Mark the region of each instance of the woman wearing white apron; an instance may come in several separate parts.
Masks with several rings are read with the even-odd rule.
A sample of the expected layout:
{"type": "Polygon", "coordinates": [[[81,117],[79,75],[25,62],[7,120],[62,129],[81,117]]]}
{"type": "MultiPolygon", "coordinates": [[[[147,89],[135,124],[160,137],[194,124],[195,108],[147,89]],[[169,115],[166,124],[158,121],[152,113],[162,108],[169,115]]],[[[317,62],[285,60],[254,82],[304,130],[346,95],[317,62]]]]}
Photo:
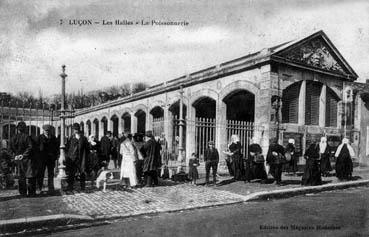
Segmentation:
{"type": "Polygon", "coordinates": [[[132,143],[131,138],[132,140],[132,135],[128,134],[125,139],[121,144],[120,149],[120,153],[122,156],[120,179],[128,178],[129,180],[129,186],[132,187],[136,186],[138,183],[136,173],[135,162],[137,159],[137,153],[132,143]]]}

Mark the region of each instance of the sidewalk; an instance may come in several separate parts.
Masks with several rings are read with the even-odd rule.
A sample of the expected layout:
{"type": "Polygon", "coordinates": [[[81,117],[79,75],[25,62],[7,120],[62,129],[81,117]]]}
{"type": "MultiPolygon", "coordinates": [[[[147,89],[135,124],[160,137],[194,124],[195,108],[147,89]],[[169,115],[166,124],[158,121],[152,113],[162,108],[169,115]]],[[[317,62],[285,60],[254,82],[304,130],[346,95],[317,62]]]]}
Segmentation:
{"type": "Polygon", "coordinates": [[[0,191],[0,234],[38,228],[42,229],[51,226],[59,226],[68,224],[101,221],[147,214],[185,210],[206,207],[231,204],[249,201],[308,193],[369,184],[369,168],[355,169],[353,177],[356,181],[338,183],[336,177],[323,177],[324,185],[311,187],[300,187],[301,176],[289,176],[283,175],[284,185],[280,186],[273,184],[262,184],[258,182],[246,183],[242,181],[232,182],[229,177],[220,176],[217,186],[206,186],[201,184],[204,180],[200,180],[199,185],[195,186],[187,183],[183,184],[166,181],[161,186],[152,188],[141,188],[130,190],[125,190],[118,188],[109,190],[105,193],[99,190],[93,189],[83,192],[76,191],[73,195],[43,196],[32,198],[22,198],[16,194],[18,190],[0,191]]]}

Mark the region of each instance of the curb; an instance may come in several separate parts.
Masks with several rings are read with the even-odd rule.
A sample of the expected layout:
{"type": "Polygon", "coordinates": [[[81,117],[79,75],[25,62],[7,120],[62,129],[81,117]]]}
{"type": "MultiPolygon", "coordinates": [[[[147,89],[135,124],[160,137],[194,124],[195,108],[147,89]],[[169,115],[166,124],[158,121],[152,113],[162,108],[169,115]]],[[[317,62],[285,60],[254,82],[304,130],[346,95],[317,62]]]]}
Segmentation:
{"type": "Polygon", "coordinates": [[[361,180],[359,181],[351,181],[338,183],[321,185],[317,186],[305,187],[296,188],[284,189],[269,191],[256,192],[245,196],[245,202],[262,200],[275,199],[289,197],[306,194],[311,193],[315,193],[340,189],[344,189],[354,187],[361,186],[365,186],[369,185],[369,180],[361,180]]]}
{"type": "Polygon", "coordinates": [[[365,186],[369,185],[369,179],[367,180],[353,181],[322,185],[318,186],[294,188],[257,192],[246,195],[239,195],[244,197],[242,200],[225,203],[220,203],[212,205],[206,205],[182,209],[178,209],[163,211],[153,211],[129,215],[124,215],[120,214],[104,217],[102,216],[94,218],[90,216],[70,214],[62,214],[23,218],[7,220],[0,220],[0,236],[25,233],[29,234],[32,233],[39,233],[43,230],[37,230],[37,228],[41,229],[47,227],[54,229],[60,228],[64,229],[71,229],[74,225],[81,224],[86,224],[88,223],[92,225],[101,223],[105,221],[129,218],[147,215],[153,215],[161,213],[171,213],[191,210],[231,205],[248,202],[265,200],[282,198],[296,196],[311,193],[316,193],[320,192],[340,189],[344,189],[352,187],[365,186]]]}
{"type": "Polygon", "coordinates": [[[91,217],[83,215],[67,214],[57,214],[55,215],[51,215],[31,217],[14,219],[6,220],[0,220],[0,236],[3,233],[15,233],[27,229],[32,229],[41,228],[47,226],[55,226],[66,225],[77,224],[85,222],[90,222],[95,220],[91,217]]]}

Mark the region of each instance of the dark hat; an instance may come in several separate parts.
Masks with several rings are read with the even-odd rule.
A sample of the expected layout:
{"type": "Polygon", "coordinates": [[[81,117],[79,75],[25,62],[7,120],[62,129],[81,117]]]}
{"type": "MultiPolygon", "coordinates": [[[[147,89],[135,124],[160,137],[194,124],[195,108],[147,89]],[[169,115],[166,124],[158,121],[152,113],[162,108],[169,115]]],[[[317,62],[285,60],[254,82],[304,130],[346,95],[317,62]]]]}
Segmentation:
{"type": "Polygon", "coordinates": [[[26,129],[27,127],[25,122],[21,121],[20,121],[17,126],[17,129],[21,131],[27,130],[26,129]]]}
{"type": "Polygon", "coordinates": [[[153,132],[151,130],[147,130],[149,131],[146,131],[145,136],[149,137],[153,137],[153,132]]]}
{"type": "Polygon", "coordinates": [[[210,141],[209,140],[208,145],[214,145],[215,144],[214,141],[210,141]]]}
{"type": "Polygon", "coordinates": [[[51,125],[46,124],[42,126],[42,129],[46,131],[50,131],[51,129],[51,125]]]}
{"type": "Polygon", "coordinates": [[[78,123],[74,123],[72,126],[73,130],[78,130],[79,132],[80,128],[80,125],[78,123]]]}

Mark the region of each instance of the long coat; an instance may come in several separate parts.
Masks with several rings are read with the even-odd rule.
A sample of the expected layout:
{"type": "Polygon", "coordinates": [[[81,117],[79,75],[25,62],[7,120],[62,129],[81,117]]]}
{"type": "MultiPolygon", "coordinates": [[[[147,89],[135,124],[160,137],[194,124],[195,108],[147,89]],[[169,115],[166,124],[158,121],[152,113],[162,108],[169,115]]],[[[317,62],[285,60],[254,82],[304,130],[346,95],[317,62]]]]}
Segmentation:
{"type": "Polygon", "coordinates": [[[24,174],[26,178],[32,178],[37,176],[37,168],[38,164],[35,156],[34,155],[34,143],[31,137],[28,135],[24,133],[19,133],[14,136],[10,143],[10,149],[15,156],[19,155],[23,155],[23,159],[19,161],[16,161],[17,164],[21,174],[22,175],[24,174]]]}
{"type": "Polygon", "coordinates": [[[55,162],[57,158],[58,152],[58,145],[57,140],[55,136],[50,134],[49,137],[47,137],[43,134],[41,134],[38,138],[38,144],[39,158],[42,162],[46,162],[50,161],[51,162],[55,162]]]}
{"type": "Polygon", "coordinates": [[[310,146],[306,151],[304,157],[305,155],[306,160],[306,164],[304,172],[302,179],[302,185],[320,185],[322,182],[321,177],[319,155],[319,144],[314,144],[314,143],[310,145],[310,146]]]}
{"type": "Polygon", "coordinates": [[[109,155],[111,154],[112,148],[112,144],[110,140],[107,136],[103,136],[101,139],[100,143],[101,153],[102,160],[109,160],[109,155]]]}
{"type": "Polygon", "coordinates": [[[157,157],[157,147],[158,149],[157,142],[153,139],[155,138],[150,138],[143,146],[141,149],[141,151],[144,157],[144,163],[143,172],[155,171],[159,168],[159,157],[157,157]]]}
{"type": "Polygon", "coordinates": [[[71,163],[76,166],[78,170],[82,173],[86,173],[88,165],[89,145],[87,138],[84,136],[82,134],[78,140],[74,135],[70,140],[67,156],[68,162],[69,163],[71,163]]]}

